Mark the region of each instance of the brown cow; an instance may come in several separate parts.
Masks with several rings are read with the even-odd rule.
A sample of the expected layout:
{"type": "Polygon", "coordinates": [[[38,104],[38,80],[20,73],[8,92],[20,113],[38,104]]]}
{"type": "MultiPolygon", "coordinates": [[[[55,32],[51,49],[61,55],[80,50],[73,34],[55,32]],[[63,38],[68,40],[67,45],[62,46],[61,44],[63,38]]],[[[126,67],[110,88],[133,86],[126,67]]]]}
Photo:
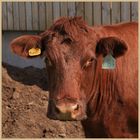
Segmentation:
{"type": "Polygon", "coordinates": [[[21,56],[29,58],[39,55],[45,57],[50,95],[48,112],[48,116],[53,119],[66,120],[81,120],[84,127],[86,136],[91,137],[138,137],[138,50],[137,48],[138,42],[137,38],[138,34],[138,24],[133,22],[113,25],[109,26],[90,27],[79,17],[75,17],[73,18],[61,18],[54,23],[47,31],[38,36],[28,35],[22,36],[12,41],[11,45],[13,52],[21,56]],[[104,68],[103,64],[105,61],[109,67],[104,68]],[[35,49],[30,55],[31,48],[35,49]],[[113,64],[116,68],[111,68],[113,64]],[[112,64],[108,65],[110,60],[112,64]],[[35,53],[36,50],[39,53],[35,53]]]}

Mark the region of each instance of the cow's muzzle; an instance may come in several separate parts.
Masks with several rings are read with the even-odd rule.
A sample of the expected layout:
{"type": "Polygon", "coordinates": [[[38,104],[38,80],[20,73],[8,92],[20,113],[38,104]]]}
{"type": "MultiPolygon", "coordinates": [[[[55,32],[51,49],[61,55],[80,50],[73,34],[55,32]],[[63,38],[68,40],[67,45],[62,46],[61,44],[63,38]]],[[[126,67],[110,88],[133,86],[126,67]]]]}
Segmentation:
{"type": "Polygon", "coordinates": [[[87,118],[85,111],[85,107],[83,107],[83,104],[81,102],[77,101],[70,100],[64,99],[62,100],[52,101],[51,100],[49,104],[47,116],[52,119],[63,120],[63,121],[72,120],[83,120],[87,118]]]}

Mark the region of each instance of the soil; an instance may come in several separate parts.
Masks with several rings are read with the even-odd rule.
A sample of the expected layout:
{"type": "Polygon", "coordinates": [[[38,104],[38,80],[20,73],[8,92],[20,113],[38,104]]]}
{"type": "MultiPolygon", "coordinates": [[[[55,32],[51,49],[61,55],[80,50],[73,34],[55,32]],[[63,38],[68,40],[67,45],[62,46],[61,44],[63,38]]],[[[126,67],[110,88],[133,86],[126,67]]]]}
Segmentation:
{"type": "Polygon", "coordinates": [[[23,69],[8,65],[9,64],[3,64],[2,71],[2,137],[5,138],[60,138],[84,138],[85,136],[81,123],[78,121],[66,121],[52,120],[48,118],[47,117],[47,113],[48,99],[49,93],[47,90],[47,85],[46,78],[45,69],[40,69],[32,67],[23,68],[23,69]]]}

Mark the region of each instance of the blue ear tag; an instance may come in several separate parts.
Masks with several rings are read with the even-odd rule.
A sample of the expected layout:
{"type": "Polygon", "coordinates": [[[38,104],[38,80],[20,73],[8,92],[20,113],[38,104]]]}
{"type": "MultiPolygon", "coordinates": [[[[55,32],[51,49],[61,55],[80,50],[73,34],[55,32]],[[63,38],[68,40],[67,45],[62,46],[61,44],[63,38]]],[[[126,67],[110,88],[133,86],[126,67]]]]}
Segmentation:
{"type": "Polygon", "coordinates": [[[104,57],[102,65],[102,69],[115,69],[116,64],[115,60],[116,61],[114,57],[110,54],[108,54],[108,55],[104,57]]]}

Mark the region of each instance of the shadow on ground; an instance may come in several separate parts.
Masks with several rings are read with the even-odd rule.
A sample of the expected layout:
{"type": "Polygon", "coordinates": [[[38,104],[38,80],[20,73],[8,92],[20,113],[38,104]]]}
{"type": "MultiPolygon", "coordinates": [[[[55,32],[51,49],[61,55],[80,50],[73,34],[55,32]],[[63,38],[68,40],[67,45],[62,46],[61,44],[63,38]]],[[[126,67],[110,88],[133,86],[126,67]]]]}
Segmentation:
{"type": "Polygon", "coordinates": [[[2,63],[3,68],[5,68],[6,69],[8,74],[12,79],[21,83],[25,85],[36,85],[40,87],[40,88],[44,90],[48,90],[47,81],[46,69],[45,68],[41,69],[30,66],[31,67],[21,68],[17,67],[4,63],[2,63]]]}

